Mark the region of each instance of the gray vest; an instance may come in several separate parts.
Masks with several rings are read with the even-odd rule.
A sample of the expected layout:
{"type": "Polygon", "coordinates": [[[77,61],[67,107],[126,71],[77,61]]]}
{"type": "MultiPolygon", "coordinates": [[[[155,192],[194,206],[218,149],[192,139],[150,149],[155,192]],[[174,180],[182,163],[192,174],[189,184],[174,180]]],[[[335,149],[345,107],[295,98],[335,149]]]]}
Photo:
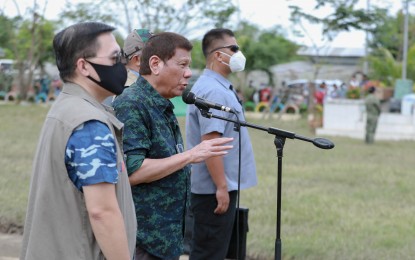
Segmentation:
{"type": "Polygon", "coordinates": [[[130,252],[132,260],[135,248],[136,220],[130,185],[123,161],[121,142],[123,124],[119,121],[81,87],[74,84],[65,84],[63,90],[51,108],[48,114],[42,129],[33,165],[29,198],[21,255],[21,259],[66,259],[70,260],[79,259],[92,260],[104,258],[92,230],[87,211],[83,194],[73,184],[68,175],[65,164],[65,150],[67,142],[74,129],[81,124],[90,120],[98,120],[108,125],[117,140],[117,153],[118,169],[122,169],[119,175],[118,182],[115,186],[118,203],[124,219],[130,252]]]}

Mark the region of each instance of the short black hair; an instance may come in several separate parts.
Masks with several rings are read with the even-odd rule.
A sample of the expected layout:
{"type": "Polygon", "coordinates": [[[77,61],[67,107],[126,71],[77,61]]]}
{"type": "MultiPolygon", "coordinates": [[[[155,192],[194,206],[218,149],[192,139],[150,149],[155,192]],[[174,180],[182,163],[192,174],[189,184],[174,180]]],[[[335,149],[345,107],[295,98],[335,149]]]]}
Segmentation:
{"type": "Polygon", "coordinates": [[[142,75],[150,75],[151,71],[149,61],[151,57],[155,55],[165,62],[171,58],[175,55],[176,49],[183,49],[188,51],[192,50],[193,46],[189,40],[183,36],[172,32],[162,32],[151,36],[142,51],[140,63],[140,68],[139,73],[142,75]]]}
{"type": "Polygon", "coordinates": [[[232,37],[234,37],[234,33],[231,30],[223,28],[214,28],[216,29],[212,29],[205,34],[202,41],[202,50],[205,57],[207,57],[211,50],[215,45],[218,40],[223,40],[225,35],[232,37]]]}
{"type": "Polygon", "coordinates": [[[59,70],[61,79],[65,82],[72,78],[75,70],[77,60],[82,57],[95,57],[99,47],[97,39],[100,34],[108,32],[112,32],[115,28],[106,24],[98,22],[85,22],[72,25],[64,29],[55,35],[53,42],[53,46],[56,60],[56,64],[59,70]]]}

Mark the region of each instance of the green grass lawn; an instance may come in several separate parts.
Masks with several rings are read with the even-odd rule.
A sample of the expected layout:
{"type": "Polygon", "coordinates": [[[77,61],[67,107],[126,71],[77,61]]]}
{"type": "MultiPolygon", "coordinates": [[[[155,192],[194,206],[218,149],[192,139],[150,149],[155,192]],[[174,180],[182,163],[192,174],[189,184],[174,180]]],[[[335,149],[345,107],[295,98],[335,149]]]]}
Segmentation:
{"type": "MultiPolygon", "coordinates": [[[[283,165],[281,232],[283,259],[290,259],[413,259],[415,255],[415,192],[411,187],[415,187],[413,149],[415,141],[379,141],[369,147],[362,140],[334,137],[327,137],[337,145],[333,150],[322,150],[309,143],[298,140],[287,139],[284,150],[283,165]]],[[[36,105],[19,106],[8,104],[0,106],[0,221],[3,227],[8,223],[23,225],[29,187],[31,165],[41,127],[48,108],[36,105]]],[[[276,230],[277,160],[273,136],[261,131],[250,129],[256,159],[259,182],[257,187],[242,191],[241,196],[241,206],[249,207],[249,229],[247,247],[247,254],[258,259],[273,259],[276,230]]],[[[250,123],[283,129],[310,137],[314,137],[309,131],[305,120],[286,122],[272,120],[248,119],[250,123]]],[[[184,117],[178,119],[184,126],[184,117]]]]}

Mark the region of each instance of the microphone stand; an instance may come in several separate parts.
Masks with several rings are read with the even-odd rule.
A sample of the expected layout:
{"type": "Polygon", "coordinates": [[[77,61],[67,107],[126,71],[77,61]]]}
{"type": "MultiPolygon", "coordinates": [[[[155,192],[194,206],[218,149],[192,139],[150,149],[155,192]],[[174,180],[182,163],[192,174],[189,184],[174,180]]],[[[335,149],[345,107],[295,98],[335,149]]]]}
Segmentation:
{"type": "Polygon", "coordinates": [[[280,229],[281,223],[281,200],[282,178],[282,164],[283,150],[285,143],[286,138],[292,139],[296,139],[312,143],[319,148],[324,149],[330,149],[334,148],[334,143],[327,139],[323,138],[316,138],[312,139],[307,137],[295,134],[295,133],[276,128],[269,127],[265,127],[253,124],[248,123],[245,121],[237,121],[227,118],[219,116],[212,114],[208,109],[200,108],[199,109],[202,115],[207,118],[215,118],[235,123],[235,128],[239,129],[241,125],[242,126],[249,127],[267,132],[275,136],[274,143],[277,150],[278,163],[277,196],[277,212],[276,229],[275,252],[275,260],[282,260],[282,244],[280,235],[281,235],[280,229]]]}

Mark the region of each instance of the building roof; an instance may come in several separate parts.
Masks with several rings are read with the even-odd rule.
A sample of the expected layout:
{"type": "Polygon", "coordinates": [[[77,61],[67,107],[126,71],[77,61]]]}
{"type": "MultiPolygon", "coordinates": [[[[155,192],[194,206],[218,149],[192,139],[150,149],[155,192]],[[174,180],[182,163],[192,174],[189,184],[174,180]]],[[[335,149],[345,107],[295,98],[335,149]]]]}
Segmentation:
{"type": "Polygon", "coordinates": [[[333,47],[328,46],[317,48],[309,47],[305,46],[305,47],[300,48],[297,52],[298,55],[305,56],[313,56],[334,57],[363,57],[365,56],[365,52],[364,47],[358,48],[335,47],[333,47]]]}

